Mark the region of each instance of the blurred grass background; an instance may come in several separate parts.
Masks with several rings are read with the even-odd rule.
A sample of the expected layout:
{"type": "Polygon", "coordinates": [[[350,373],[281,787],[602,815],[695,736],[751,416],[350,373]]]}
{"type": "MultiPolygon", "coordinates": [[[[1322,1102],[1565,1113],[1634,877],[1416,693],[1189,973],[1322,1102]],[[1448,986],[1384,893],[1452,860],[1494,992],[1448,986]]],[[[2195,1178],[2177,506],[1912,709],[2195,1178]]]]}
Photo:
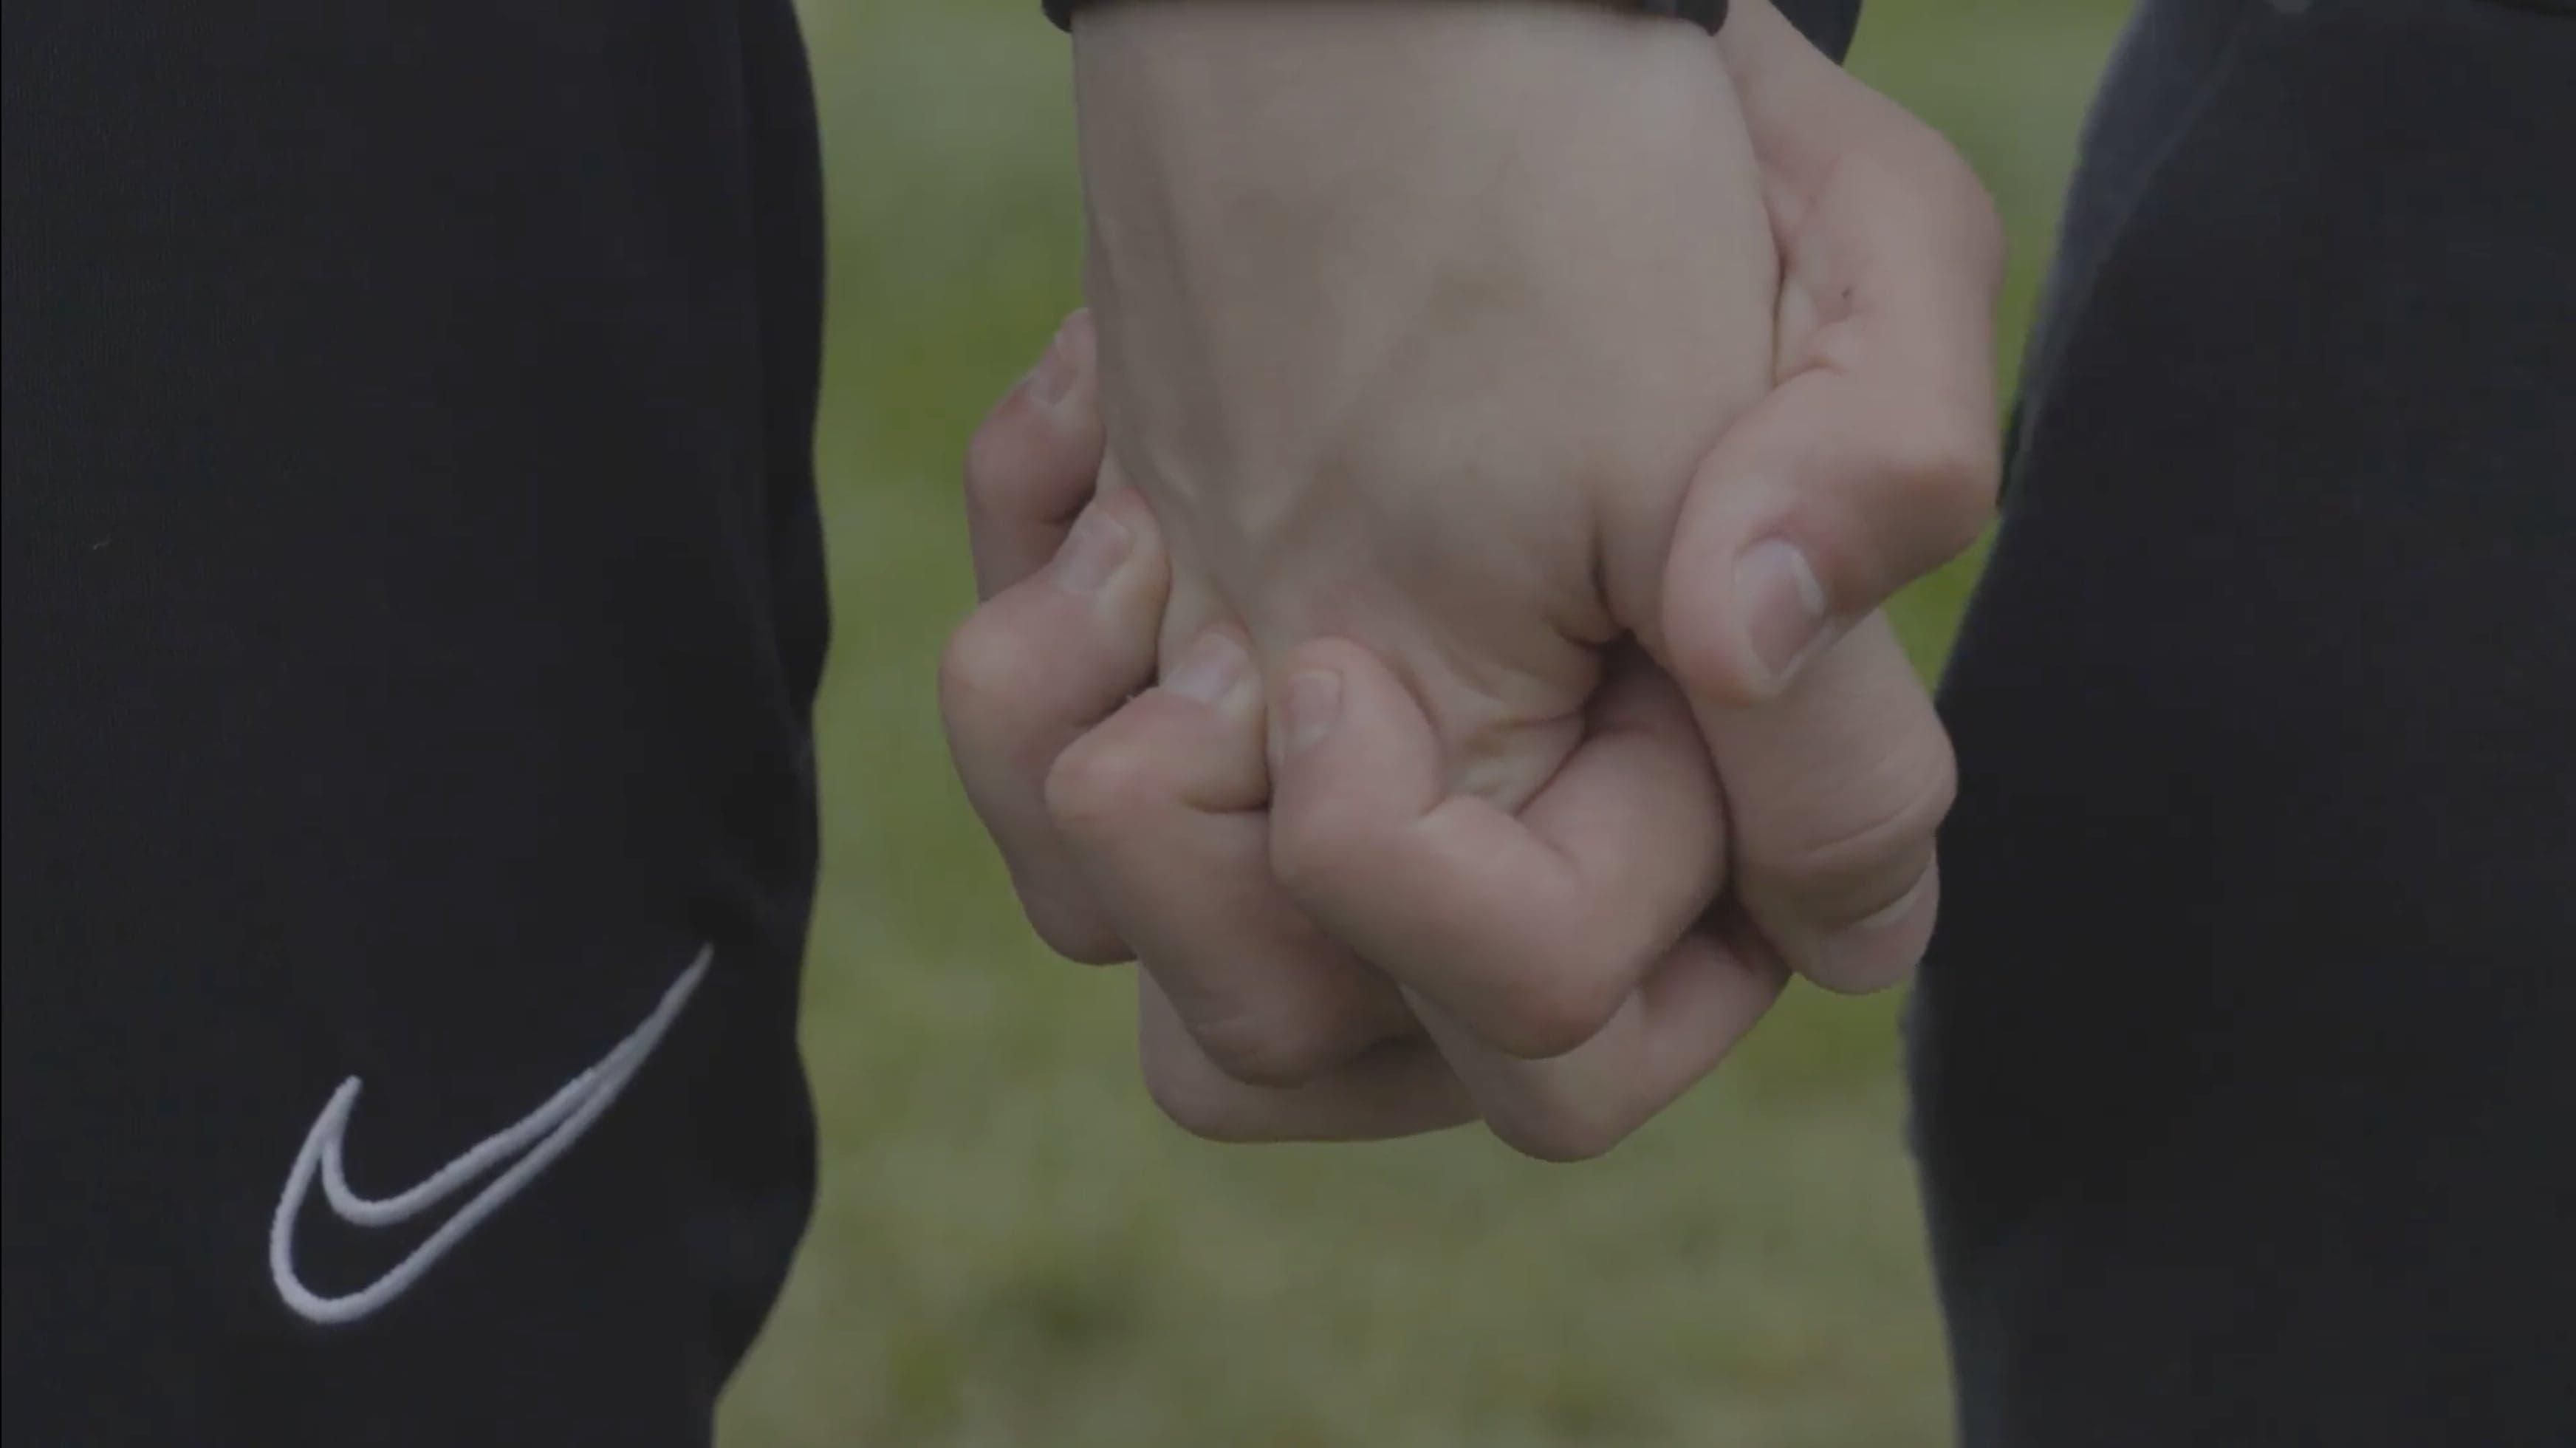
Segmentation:
{"type": "MultiPolygon", "coordinates": [[[[844,1445],[1728,1444],[1759,1448],[1918,1448],[1949,1433],[1941,1348],[1900,1122],[1894,1002],[1793,995],[1714,1080],[1606,1160],[1573,1169],[1525,1163],[1476,1132],[1371,1147],[1226,1149],[1195,1142],[1160,1122],[1135,1079],[1127,978],[1056,963],[1028,933],[944,760],[931,686],[940,639],[971,603],[955,479],[963,439],[1078,301],[1079,230],[1065,47],[1028,0],[807,0],[808,32],[826,135],[833,235],[827,380],[819,447],[837,611],[835,652],[821,705],[826,844],[802,1034],[821,1119],[822,1195],[790,1287],[724,1406],[726,1448],[844,1445]]],[[[2081,115],[2126,0],[1871,0],[1852,67],[1954,137],[1997,195],[2015,243],[2000,366],[2015,366],[2081,115]]],[[[1899,620],[1921,666],[1936,669],[1973,576],[1973,556],[1901,599],[1899,620]]]]}

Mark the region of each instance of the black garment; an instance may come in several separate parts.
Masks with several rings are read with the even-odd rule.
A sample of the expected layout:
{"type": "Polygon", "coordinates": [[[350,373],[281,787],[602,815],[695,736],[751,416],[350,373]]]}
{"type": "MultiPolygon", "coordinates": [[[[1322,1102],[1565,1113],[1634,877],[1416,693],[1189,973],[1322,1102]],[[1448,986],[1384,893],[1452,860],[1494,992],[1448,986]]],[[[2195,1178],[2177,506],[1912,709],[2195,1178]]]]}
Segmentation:
{"type": "MultiPolygon", "coordinates": [[[[808,1206],[813,1149],[791,1020],[815,852],[808,710],[823,647],[824,606],[807,450],[819,331],[819,189],[810,102],[788,0],[551,4],[10,0],[5,45],[6,1026],[5,1441],[35,1445],[650,1444],[703,1441],[714,1395],[771,1301],[808,1206]],[[642,1023],[703,947],[713,963],[621,1096],[564,1152],[380,1312],[336,1327],[298,1317],[270,1277],[269,1228],[299,1147],[344,1079],[365,1083],[345,1130],[351,1186],[390,1196],[537,1107],[642,1023]]],[[[301,1281],[328,1296],[375,1280],[473,1191],[397,1228],[349,1227],[313,1192],[289,1243],[301,1281]]]]}
{"type": "Polygon", "coordinates": [[[1962,763],[1960,800],[1944,839],[1943,922],[1912,1005],[1916,1127],[1970,1448],[2256,1445],[2430,1448],[2576,1444],[2576,876],[2576,22],[2476,0],[2154,0],[2133,24],[2092,122],[2030,381],[2007,518],[1943,692],[1962,763]]]}
{"type": "MultiPolygon", "coordinates": [[[[1862,0],[1776,0],[1777,8],[1817,46],[1838,60],[1848,51],[1862,0]]],[[[1721,31],[1729,10],[1726,0],[1631,0],[1638,10],[1689,19],[1714,31],[1721,31]]],[[[1059,27],[1070,29],[1074,12],[1093,0],[1041,0],[1043,13],[1059,27]]]]}

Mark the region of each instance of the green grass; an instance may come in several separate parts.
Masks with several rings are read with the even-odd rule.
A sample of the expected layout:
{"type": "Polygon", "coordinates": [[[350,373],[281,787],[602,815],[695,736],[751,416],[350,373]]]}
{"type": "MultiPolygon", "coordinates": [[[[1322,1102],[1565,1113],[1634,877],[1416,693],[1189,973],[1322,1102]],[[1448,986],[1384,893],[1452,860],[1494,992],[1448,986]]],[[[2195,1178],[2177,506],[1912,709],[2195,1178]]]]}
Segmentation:
{"type": "MultiPolygon", "coordinates": [[[[822,1194],[794,1279],[722,1415],[728,1448],[866,1443],[1103,1445],[1532,1444],[1926,1445],[1947,1431],[1941,1353],[1911,1182],[1899,1139],[1893,1003],[1795,994],[1717,1077],[1607,1160],[1574,1169],[1537,1166],[1472,1133],[1364,1148],[1222,1149],[1161,1125],[1135,1080],[1127,978],[1054,962],[1028,933],[944,761],[930,688],[940,639],[970,603],[954,477],[964,436],[1077,300],[1077,211],[1063,46],[1027,0],[815,4],[808,27],[827,132],[834,237],[828,380],[820,449],[837,609],[836,650],[821,706],[826,848],[802,1034],[822,1122],[822,1194]]],[[[2084,100],[2116,26],[2117,7],[2032,0],[1874,0],[1855,68],[1954,135],[1998,194],[2017,245],[2004,334],[2018,347],[2084,100]]],[[[1919,663],[1935,666],[1973,576],[1973,559],[1917,586],[1898,611],[1919,663]]]]}

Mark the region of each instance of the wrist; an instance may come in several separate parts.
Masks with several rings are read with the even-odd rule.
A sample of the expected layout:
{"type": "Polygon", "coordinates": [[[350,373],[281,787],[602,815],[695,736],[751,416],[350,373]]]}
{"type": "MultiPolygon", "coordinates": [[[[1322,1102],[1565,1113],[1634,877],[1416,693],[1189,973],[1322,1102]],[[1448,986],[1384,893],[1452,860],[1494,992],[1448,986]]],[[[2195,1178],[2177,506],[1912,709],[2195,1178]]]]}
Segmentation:
{"type": "MultiPolygon", "coordinates": [[[[1768,384],[1778,271],[1740,106],[1715,44],[1688,27],[1571,5],[1245,0],[1106,6],[1077,33],[1075,76],[1089,237],[1086,288],[1098,319],[1105,416],[1119,475],[1144,489],[1170,536],[1177,571],[1249,580],[1319,537],[1339,537],[1354,556],[1381,548],[1447,550],[1463,520],[1485,517],[1563,542],[1570,558],[1599,538],[1626,563],[1654,552],[1688,472],[1713,435],[1768,384]]],[[[1595,580],[1588,561],[1561,580],[1570,618],[1595,580]]],[[[1486,596],[1454,579],[1446,597],[1486,596]]],[[[1457,549],[1448,567],[1485,566],[1457,549]]],[[[1526,559],[1518,544],[1484,559],[1526,559]]]]}

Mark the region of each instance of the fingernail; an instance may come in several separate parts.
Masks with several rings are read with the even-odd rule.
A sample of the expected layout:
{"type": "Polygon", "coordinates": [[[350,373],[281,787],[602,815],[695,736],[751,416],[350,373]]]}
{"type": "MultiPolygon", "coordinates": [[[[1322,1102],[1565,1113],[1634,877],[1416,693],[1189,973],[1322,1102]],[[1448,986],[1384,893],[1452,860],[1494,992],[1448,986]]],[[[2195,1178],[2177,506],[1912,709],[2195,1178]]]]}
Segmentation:
{"type": "Polygon", "coordinates": [[[1823,633],[1827,603],[1818,577],[1800,549],[1785,540],[1771,539],[1756,544],[1739,557],[1735,573],[1735,596],[1754,653],[1766,676],[1764,685],[1775,690],[1784,685],[1823,633]]]}
{"type": "Polygon", "coordinates": [[[1901,952],[1893,951],[1889,932],[1910,922],[1933,884],[1935,872],[1927,869],[1898,899],[1819,941],[1816,947],[1818,954],[1813,973],[1819,982],[1844,993],[1864,993],[1884,989],[1905,979],[1919,964],[1920,942],[1901,952]]]}
{"type": "Polygon", "coordinates": [[[1227,633],[1213,629],[1192,642],[1179,663],[1163,681],[1163,687],[1173,693],[1206,704],[1215,704],[1226,697],[1247,672],[1247,651],[1227,633]]]}
{"type": "Polygon", "coordinates": [[[1031,373],[1029,384],[1031,394],[1044,405],[1054,407],[1067,397],[1093,354],[1094,338],[1090,313],[1085,308],[1070,315],[1056,333],[1047,350],[1031,373]]]}
{"type": "Polygon", "coordinates": [[[1096,593],[1116,573],[1133,546],[1133,535],[1097,502],[1082,512],[1056,556],[1053,572],[1059,586],[1074,594],[1096,593]]]}
{"type": "Polygon", "coordinates": [[[1850,929],[1856,933],[1866,934],[1882,931],[1907,919],[1932,883],[1934,875],[1928,868],[1895,900],[1853,923],[1850,929]]]}
{"type": "Polygon", "coordinates": [[[1337,721],[1342,701],[1342,682],[1338,674],[1328,669],[1312,669],[1293,675],[1286,687],[1282,704],[1286,751],[1292,755],[1313,747],[1329,735],[1337,721]]]}

